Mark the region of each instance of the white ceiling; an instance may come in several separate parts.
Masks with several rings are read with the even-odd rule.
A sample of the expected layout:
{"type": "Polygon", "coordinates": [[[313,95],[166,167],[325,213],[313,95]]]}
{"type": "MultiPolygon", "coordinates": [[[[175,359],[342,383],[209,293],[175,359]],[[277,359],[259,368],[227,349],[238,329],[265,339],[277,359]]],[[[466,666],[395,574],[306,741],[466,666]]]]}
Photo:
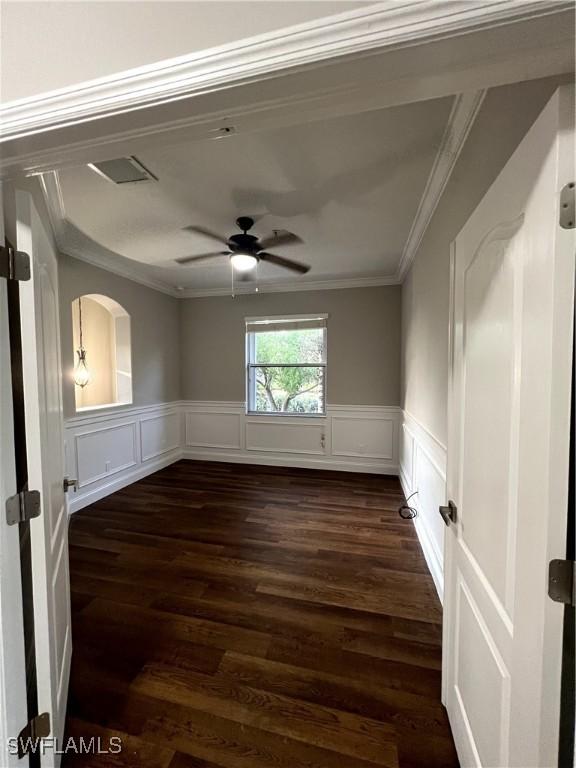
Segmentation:
{"type": "Polygon", "coordinates": [[[127,0],[84,0],[77,2],[66,0],[2,0],[0,34],[0,91],[4,102],[20,99],[168,59],[337,14],[370,4],[361,0],[311,0],[286,1],[282,0],[203,0],[127,0]],[[22,54],[22,42],[25,38],[27,55],[22,54]]]}
{"type": "MultiPolygon", "coordinates": [[[[217,243],[182,230],[189,224],[205,225],[227,237],[236,231],[234,222],[239,214],[260,217],[253,231],[262,236],[277,228],[296,232],[305,244],[276,250],[280,254],[311,264],[311,271],[298,282],[394,275],[439,147],[452,105],[451,97],[272,130],[139,151],[138,157],[160,180],[130,185],[113,185],[85,166],[61,170],[59,174],[66,219],[89,238],[115,254],[149,265],[145,271],[168,284],[195,290],[227,288],[231,282],[229,266],[177,266],[173,259],[219,249],[217,243]]],[[[294,274],[270,265],[260,264],[258,278],[261,282],[295,281],[294,274]]]]}

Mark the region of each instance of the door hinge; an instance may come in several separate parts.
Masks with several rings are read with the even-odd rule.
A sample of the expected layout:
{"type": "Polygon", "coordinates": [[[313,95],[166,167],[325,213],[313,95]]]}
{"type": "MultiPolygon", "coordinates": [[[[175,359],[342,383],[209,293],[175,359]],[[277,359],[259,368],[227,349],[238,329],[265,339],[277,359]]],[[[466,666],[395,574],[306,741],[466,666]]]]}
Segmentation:
{"type": "Polygon", "coordinates": [[[548,594],[551,599],[571,606],[576,606],[576,562],[572,560],[555,559],[549,562],[549,571],[548,594]]]}
{"type": "Polygon", "coordinates": [[[31,719],[18,735],[18,756],[20,759],[35,749],[37,743],[39,739],[49,737],[51,730],[50,717],[49,713],[45,712],[38,715],[31,719]]]}
{"type": "Polygon", "coordinates": [[[9,497],[6,501],[6,520],[8,525],[13,525],[30,520],[39,516],[41,511],[41,504],[40,491],[31,490],[33,491],[26,490],[9,497]]]}
{"type": "Polygon", "coordinates": [[[570,182],[563,187],[560,194],[560,204],[559,223],[561,228],[568,229],[572,229],[576,227],[576,191],[574,182],[570,182]]]}
{"type": "Polygon", "coordinates": [[[0,246],[0,276],[9,280],[22,281],[30,280],[31,275],[30,258],[28,254],[20,251],[16,251],[10,246],[0,246]]]}

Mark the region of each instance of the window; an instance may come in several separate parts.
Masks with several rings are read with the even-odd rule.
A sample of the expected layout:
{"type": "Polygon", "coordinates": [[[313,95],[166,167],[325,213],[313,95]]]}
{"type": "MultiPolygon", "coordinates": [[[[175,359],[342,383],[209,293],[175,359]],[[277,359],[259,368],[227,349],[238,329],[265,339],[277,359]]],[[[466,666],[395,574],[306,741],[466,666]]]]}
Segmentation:
{"type": "Polygon", "coordinates": [[[325,411],[326,369],[326,316],[274,318],[247,318],[246,324],[247,376],[247,410],[252,413],[268,413],[298,415],[313,414],[323,415],[325,411]]]}
{"type": "Polygon", "coordinates": [[[131,339],[130,316],[121,305],[109,297],[98,294],[86,294],[72,301],[72,315],[74,366],[72,377],[74,381],[76,410],[79,411],[115,405],[132,403],[131,339]]]}

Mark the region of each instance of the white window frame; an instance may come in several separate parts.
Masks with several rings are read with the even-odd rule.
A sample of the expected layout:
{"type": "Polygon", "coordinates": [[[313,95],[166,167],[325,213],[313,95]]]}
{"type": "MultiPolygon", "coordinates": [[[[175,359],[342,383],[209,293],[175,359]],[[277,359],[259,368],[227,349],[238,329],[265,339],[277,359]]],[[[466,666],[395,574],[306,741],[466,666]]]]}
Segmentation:
{"type": "Polygon", "coordinates": [[[328,315],[321,313],[313,313],[302,315],[283,315],[245,318],[246,328],[245,334],[246,364],[246,414],[250,416],[256,416],[290,418],[325,418],[327,406],[326,402],[327,380],[327,323],[328,315]],[[323,411],[316,413],[307,413],[272,411],[262,411],[254,410],[250,407],[255,403],[256,395],[256,378],[253,374],[253,370],[263,366],[254,362],[255,356],[255,333],[248,330],[248,325],[252,323],[273,325],[282,322],[314,321],[318,320],[324,322],[323,333],[323,361],[319,363],[275,364],[269,367],[309,367],[322,368],[322,401],[323,411]]]}

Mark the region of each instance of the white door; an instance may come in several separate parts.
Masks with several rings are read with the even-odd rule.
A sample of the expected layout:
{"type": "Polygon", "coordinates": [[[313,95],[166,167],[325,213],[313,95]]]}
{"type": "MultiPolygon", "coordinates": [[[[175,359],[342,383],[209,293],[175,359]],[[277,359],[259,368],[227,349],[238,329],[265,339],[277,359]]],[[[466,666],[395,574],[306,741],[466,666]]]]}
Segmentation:
{"type": "MultiPolygon", "coordinates": [[[[17,248],[30,254],[32,279],[21,284],[22,338],[29,488],[41,491],[42,515],[31,522],[34,602],[39,711],[51,713],[51,738],[63,739],[71,653],[71,641],[67,506],[63,488],[64,468],[63,417],[62,407],[57,254],[28,193],[16,191],[17,248]]],[[[47,766],[60,762],[54,750],[48,749],[42,763],[47,766]]]]}
{"type": "Polygon", "coordinates": [[[562,187],[574,179],[574,126],[571,88],[557,90],[453,244],[451,323],[452,334],[449,415],[448,495],[457,505],[457,523],[447,529],[444,683],[443,693],[462,766],[545,768],[557,765],[563,607],[547,598],[547,574],[549,559],[565,557],[568,480],[571,365],[576,230],[559,227],[559,198],[562,187]]]}
{"type": "MultiPolygon", "coordinates": [[[[13,413],[8,316],[7,281],[0,277],[0,512],[2,516],[0,523],[0,766],[11,768],[21,764],[16,750],[10,751],[8,739],[17,737],[28,721],[27,707],[22,595],[21,588],[20,553],[19,529],[17,525],[8,526],[4,515],[5,501],[17,492],[14,448],[13,413]]],[[[0,181],[0,244],[4,246],[4,227],[2,185],[0,181]]]]}

